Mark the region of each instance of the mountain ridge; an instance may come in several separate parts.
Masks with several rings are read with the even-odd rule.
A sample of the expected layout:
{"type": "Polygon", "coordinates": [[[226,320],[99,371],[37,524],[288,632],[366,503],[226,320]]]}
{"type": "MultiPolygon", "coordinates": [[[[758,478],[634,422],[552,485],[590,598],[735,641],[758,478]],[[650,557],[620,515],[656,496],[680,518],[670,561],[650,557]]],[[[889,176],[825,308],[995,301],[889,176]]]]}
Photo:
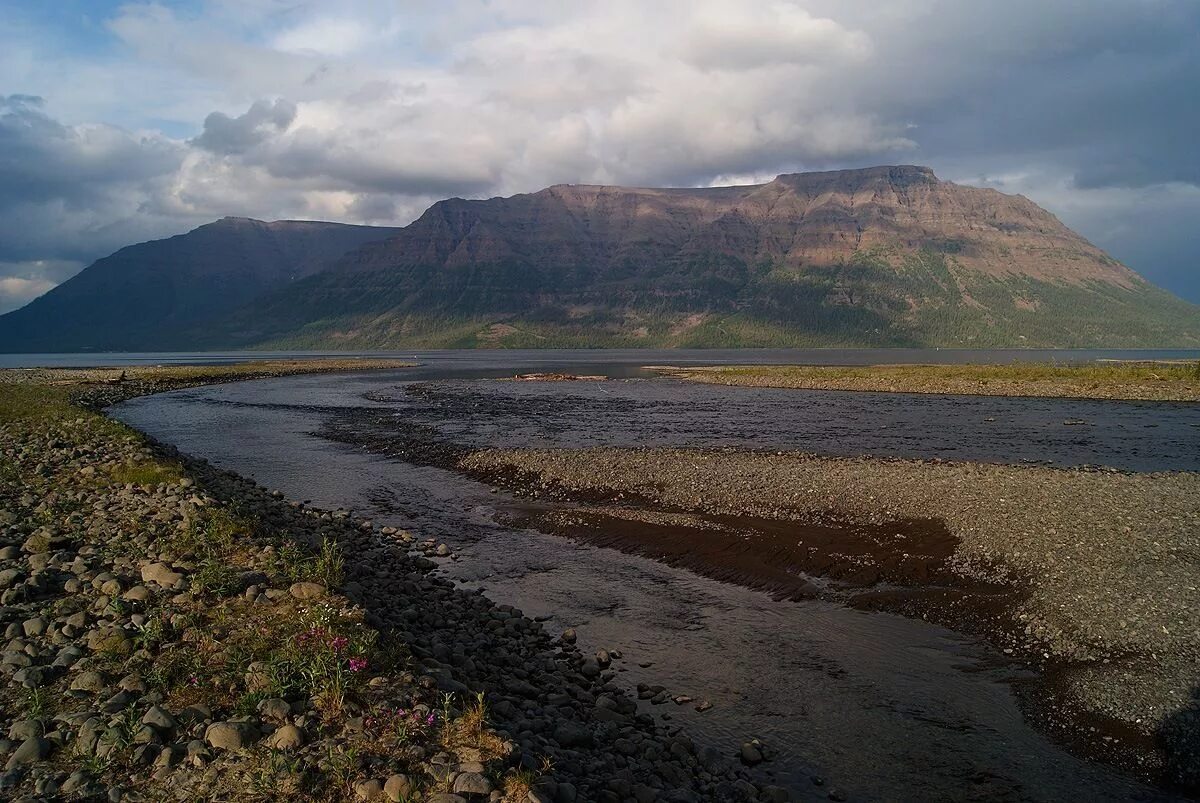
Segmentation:
{"type": "Polygon", "coordinates": [[[195,325],[218,316],[261,295],[268,290],[315,273],[346,252],[374,238],[387,237],[396,230],[317,221],[264,221],[228,216],[178,235],[127,246],[100,260],[22,308],[0,316],[0,351],[12,351],[15,345],[27,351],[156,350],[189,347],[187,332],[195,325]]]}
{"type": "MultiPolygon", "coordinates": [[[[479,200],[452,198],[436,202],[407,227],[370,230],[342,254],[288,267],[288,278],[261,283],[253,293],[180,327],[175,340],[196,347],[283,347],[362,348],[458,346],[1113,346],[1200,345],[1200,309],[1155,287],[1025,197],[943,181],[928,167],[901,165],[780,175],[762,184],[706,188],[656,188],[561,183],[530,193],[479,200]]],[[[290,225],[229,217],[218,222],[234,230],[290,225]]]]}

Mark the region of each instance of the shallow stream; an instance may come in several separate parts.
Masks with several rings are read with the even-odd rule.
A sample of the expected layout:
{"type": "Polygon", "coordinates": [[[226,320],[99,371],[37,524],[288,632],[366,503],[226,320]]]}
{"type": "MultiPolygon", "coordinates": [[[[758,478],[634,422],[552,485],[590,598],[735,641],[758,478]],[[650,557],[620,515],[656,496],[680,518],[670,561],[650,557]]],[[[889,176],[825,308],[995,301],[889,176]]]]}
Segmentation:
{"type": "Polygon", "coordinates": [[[651,710],[683,725],[695,740],[729,750],[755,736],[780,752],[764,769],[780,783],[817,796],[814,775],[857,800],[1156,800],[1170,797],[1118,771],[1070,754],[1033,728],[1022,715],[1014,688],[1030,678],[982,642],[925,622],[813,600],[787,601],[642,558],[502,523],[517,500],[449,470],[389,456],[411,450],[413,438],[440,448],[675,445],[1017,462],[1046,460],[1058,465],[1098,464],[1126,470],[1200,470],[1200,405],[920,396],[712,387],[648,378],[639,365],[678,362],[677,354],[585,352],[571,355],[498,353],[430,360],[420,368],[371,374],[300,376],[186,390],[123,402],[111,414],[163,441],[316,506],[347,509],[452,545],[458,559],[444,563],[445,574],[534,616],[550,615],[549,627],[578,627],[583,649],[619,649],[622,682],[659,684],[715,706],[704,713],[669,703],[651,710]],[[613,376],[616,382],[493,382],[520,372],[557,370],[613,376]],[[343,442],[357,428],[370,449],[343,442]]]}

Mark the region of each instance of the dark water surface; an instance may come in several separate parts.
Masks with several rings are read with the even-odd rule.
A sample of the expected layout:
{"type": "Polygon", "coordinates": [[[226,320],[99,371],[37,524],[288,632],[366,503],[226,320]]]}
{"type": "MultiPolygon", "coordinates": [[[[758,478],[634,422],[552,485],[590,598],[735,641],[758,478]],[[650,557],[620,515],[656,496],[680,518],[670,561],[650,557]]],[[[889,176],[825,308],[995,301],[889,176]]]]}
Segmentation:
{"type": "Polygon", "coordinates": [[[485,351],[444,349],[413,351],[239,351],[210,352],[131,352],[0,354],[0,368],[128,366],[171,364],[220,364],[254,359],[263,360],[368,357],[411,359],[447,366],[485,368],[498,362],[519,362],[526,365],[549,361],[574,363],[600,361],[642,364],[653,362],[680,364],[753,363],[835,365],[928,363],[939,364],[1037,362],[1085,362],[1099,360],[1200,360],[1199,349],[853,349],[819,348],[815,349],[590,350],[561,349],[485,351]]]}
{"type": "MultiPolygon", "coordinates": [[[[767,769],[777,781],[819,798],[809,776],[821,776],[856,800],[1141,800],[1170,799],[1127,775],[1069,754],[1026,724],[1013,689],[1029,677],[985,644],[939,627],[889,614],[858,611],[821,601],[788,602],[630,555],[497,523],[496,514],[515,500],[447,470],[411,464],[320,437],[329,426],[370,428],[371,439],[418,432],[427,438],[468,448],[482,446],[688,445],[1000,460],[1050,459],[1060,464],[1100,463],[1128,470],[1200,469],[1200,406],[864,394],[713,387],[638,378],[640,364],[681,362],[679,353],[550,353],[456,353],[417,369],[357,375],[292,377],[187,390],[125,402],[113,415],[184,450],[324,508],[342,507],[453,545],[460,558],[444,565],[448,576],[534,615],[551,614],[550,627],[578,627],[582,649],[613,648],[624,651],[622,682],[663,683],[670,691],[715,703],[705,714],[671,704],[650,709],[684,725],[696,740],[728,750],[755,736],[781,751],[767,769]],[[566,370],[626,377],[606,383],[516,383],[479,380],[533,370],[566,370]]],[[[752,360],[742,352],[728,361],[752,360]]]]}

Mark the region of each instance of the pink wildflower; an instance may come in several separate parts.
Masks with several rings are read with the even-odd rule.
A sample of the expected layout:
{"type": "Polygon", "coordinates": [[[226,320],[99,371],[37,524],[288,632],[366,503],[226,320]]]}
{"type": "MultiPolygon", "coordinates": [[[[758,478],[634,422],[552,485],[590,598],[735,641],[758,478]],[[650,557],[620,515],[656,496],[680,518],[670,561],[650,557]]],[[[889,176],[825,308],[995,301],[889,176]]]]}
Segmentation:
{"type": "Polygon", "coordinates": [[[348,638],[341,636],[333,637],[329,642],[335,652],[340,652],[349,644],[348,638]]]}
{"type": "Polygon", "coordinates": [[[359,672],[367,667],[367,662],[366,658],[356,657],[349,659],[349,668],[351,672],[359,672]]]}

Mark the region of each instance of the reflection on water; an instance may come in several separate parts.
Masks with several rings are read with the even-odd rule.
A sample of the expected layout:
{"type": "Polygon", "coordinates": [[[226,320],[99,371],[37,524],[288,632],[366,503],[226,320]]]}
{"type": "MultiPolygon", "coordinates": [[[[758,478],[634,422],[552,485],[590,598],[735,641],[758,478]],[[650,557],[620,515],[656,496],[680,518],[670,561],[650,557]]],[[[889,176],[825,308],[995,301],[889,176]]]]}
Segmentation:
{"type": "MultiPolygon", "coordinates": [[[[715,705],[705,713],[669,703],[651,710],[685,726],[698,742],[729,749],[749,737],[762,738],[781,752],[766,769],[777,781],[811,793],[810,775],[822,776],[855,799],[922,800],[1151,800],[1157,794],[1130,778],[1074,757],[1029,728],[1020,715],[1010,683],[1019,672],[978,642],[923,622],[847,609],[822,601],[786,602],[630,555],[500,524],[495,514],[515,501],[447,470],[388,459],[315,436],[333,420],[421,424],[438,438],[463,444],[687,443],[904,454],[912,450],[1019,461],[1030,433],[1044,441],[1034,452],[1066,462],[1105,462],[1155,469],[1153,451],[1182,466],[1195,458],[1196,413],[1183,406],[1095,405],[981,399],[964,402],[738,389],[700,389],[667,381],[578,384],[473,383],[460,380],[470,369],[454,363],[420,370],[422,381],[444,372],[460,377],[409,395],[397,387],[415,372],[382,375],[295,377],[184,391],[123,403],[117,417],[185,450],[319,506],[343,507],[451,544],[461,556],[444,569],[453,578],[534,615],[552,615],[551,626],[579,627],[582,647],[621,649],[623,683],[652,682],[715,705]],[[1083,433],[1055,429],[1067,417],[1101,421],[1083,433]],[[1143,450],[1129,430],[1162,439],[1143,450]],[[999,426],[984,430],[978,419],[991,416],[999,426]],[[984,412],[974,402],[1002,406],[984,412]],[[1137,429],[1153,419],[1159,427],[1137,429]]],[[[527,362],[487,366],[493,376],[528,370],[527,362]]],[[[635,374],[642,355],[617,373],[635,374]]]]}

